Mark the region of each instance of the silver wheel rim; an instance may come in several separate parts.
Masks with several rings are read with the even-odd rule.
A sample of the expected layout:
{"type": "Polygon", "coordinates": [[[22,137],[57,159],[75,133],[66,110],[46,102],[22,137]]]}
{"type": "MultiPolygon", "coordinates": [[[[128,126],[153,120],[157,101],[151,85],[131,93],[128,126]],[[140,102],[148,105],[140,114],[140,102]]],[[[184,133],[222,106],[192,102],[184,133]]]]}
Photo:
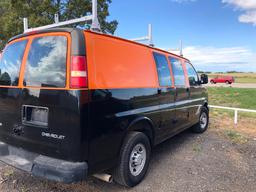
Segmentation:
{"type": "Polygon", "coordinates": [[[145,165],[146,161],[146,149],[144,145],[142,144],[137,144],[133,149],[131,153],[129,163],[129,167],[130,171],[133,176],[138,176],[142,171],[145,165]]]}
{"type": "Polygon", "coordinates": [[[204,112],[203,112],[200,117],[200,123],[201,129],[205,129],[207,125],[207,120],[208,122],[207,118],[207,114],[204,112]]]}

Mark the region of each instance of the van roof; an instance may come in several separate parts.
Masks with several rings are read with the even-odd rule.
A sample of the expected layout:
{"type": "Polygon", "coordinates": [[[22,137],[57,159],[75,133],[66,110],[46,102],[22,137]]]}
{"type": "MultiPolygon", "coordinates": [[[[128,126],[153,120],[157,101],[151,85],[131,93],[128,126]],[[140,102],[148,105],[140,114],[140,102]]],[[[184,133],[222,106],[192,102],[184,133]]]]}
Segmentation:
{"type": "Polygon", "coordinates": [[[50,29],[42,30],[30,32],[18,35],[11,38],[8,42],[8,43],[12,41],[20,38],[27,37],[31,35],[47,33],[54,32],[66,32],[70,33],[73,31],[84,31],[107,37],[112,38],[118,39],[124,41],[130,42],[138,45],[150,48],[150,49],[166,53],[167,54],[172,55],[176,57],[178,57],[187,61],[190,62],[189,59],[186,58],[176,54],[169,52],[165,50],[147,45],[141,43],[126,39],[119,37],[114,36],[112,35],[99,33],[88,30],[84,30],[76,28],[52,28],[50,29]]]}

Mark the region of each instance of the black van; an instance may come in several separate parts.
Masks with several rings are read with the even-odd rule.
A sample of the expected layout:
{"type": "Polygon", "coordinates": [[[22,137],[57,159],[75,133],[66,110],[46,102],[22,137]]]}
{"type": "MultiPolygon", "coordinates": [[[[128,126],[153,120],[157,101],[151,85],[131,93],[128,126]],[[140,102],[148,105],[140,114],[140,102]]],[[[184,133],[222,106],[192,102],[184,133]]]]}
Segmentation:
{"type": "Polygon", "coordinates": [[[127,40],[99,33],[70,28],[54,28],[20,35],[11,39],[3,51],[0,61],[0,160],[5,163],[38,176],[56,181],[68,183],[76,182],[86,179],[87,175],[106,176],[110,180],[112,174],[117,183],[128,186],[134,186],[144,179],[148,166],[152,147],[188,128],[197,133],[203,133],[208,127],[209,114],[207,92],[201,85],[208,82],[208,77],[204,74],[200,78],[189,60],[162,50],[127,40]]]}

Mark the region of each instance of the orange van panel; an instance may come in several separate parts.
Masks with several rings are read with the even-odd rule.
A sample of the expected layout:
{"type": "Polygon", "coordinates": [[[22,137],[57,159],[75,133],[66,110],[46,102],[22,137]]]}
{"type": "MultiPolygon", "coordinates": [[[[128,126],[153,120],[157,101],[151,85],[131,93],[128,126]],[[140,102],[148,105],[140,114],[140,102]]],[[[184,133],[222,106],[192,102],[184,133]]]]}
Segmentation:
{"type": "Polygon", "coordinates": [[[89,83],[89,89],[102,89],[135,88],[140,88],[159,87],[157,73],[155,63],[154,63],[151,51],[146,47],[139,45],[133,43],[128,41],[124,41],[116,38],[106,37],[95,33],[85,32],[86,42],[87,60],[89,83]]]}

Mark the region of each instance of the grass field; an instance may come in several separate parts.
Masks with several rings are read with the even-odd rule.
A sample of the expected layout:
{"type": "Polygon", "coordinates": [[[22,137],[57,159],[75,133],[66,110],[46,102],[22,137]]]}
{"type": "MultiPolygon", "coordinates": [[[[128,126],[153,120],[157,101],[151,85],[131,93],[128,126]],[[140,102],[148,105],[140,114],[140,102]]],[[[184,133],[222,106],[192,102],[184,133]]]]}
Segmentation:
{"type": "Polygon", "coordinates": [[[235,78],[235,82],[238,83],[256,83],[256,73],[210,73],[212,74],[208,74],[209,78],[213,78],[217,76],[217,75],[222,76],[233,76],[235,78]]]}
{"type": "MultiPolygon", "coordinates": [[[[226,88],[208,88],[209,97],[209,101],[210,105],[214,105],[230,107],[235,107],[240,108],[251,109],[256,110],[256,89],[226,88]]],[[[213,114],[227,115],[231,117],[234,115],[234,112],[230,110],[226,110],[214,109],[212,110],[213,114]]],[[[239,112],[240,116],[241,117],[245,117],[256,118],[256,113],[239,112]]]]}
{"type": "MultiPolygon", "coordinates": [[[[214,129],[217,129],[233,141],[238,142],[244,143],[246,140],[242,135],[252,136],[256,138],[256,113],[238,112],[238,125],[234,125],[234,111],[230,110],[217,109],[211,108],[210,112],[211,120],[212,124],[216,125],[214,129]]],[[[231,107],[235,107],[256,110],[256,89],[232,88],[233,87],[225,88],[219,88],[221,87],[216,88],[208,87],[209,98],[209,102],[211,105],[215,105],[231,107]]]]}
{"type": "Polygon", "coordinates": [[[234,107],[250,109],[255,109],[256,111],[256,89],[234,88],[229,88],[231,87],[225,88],[220,87],[216,88],[210,87],[208,88],[209,98],[209,103],[212,105],[217,105],[230,107],[234,107]]]}

